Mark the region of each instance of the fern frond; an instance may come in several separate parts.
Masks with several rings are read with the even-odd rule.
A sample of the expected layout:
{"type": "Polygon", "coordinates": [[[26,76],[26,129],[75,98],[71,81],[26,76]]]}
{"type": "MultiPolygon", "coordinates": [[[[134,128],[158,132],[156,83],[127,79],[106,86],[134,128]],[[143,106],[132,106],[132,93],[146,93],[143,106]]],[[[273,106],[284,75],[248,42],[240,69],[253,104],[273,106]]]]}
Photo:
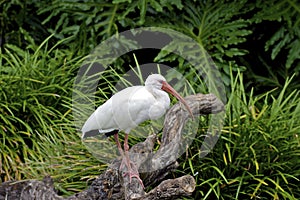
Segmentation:
{"type": "Polygon", "coordinates": [[[244,12],[243,8],[247,2],[241,1],[229,3],[225,3],[222,1],[212,2],[214,1],[207,1],[198,3],[193,3],[187,0],[184,4],[184,8],[181,15],[177,15],[177,13],[166,13],[165,18],[158,22],[161,26],[175,30],[176,30],[189,36],[195,40],[213,55],[217,59],[221,60],[225,53],[229,56],[239,56],[245,53],[243,50],[238,52],[234,46],[247,40],[245,37],[252,32],[248,29],[249,22],[244,19],[235,19],[235,16],[244,12]]]}
{"type": "MultiPolygon", "coordinates": [[[[265,47],[265,51],[271,50],[271,57],[274,61],[280,53],[287,50],[288,51],[285,66],[287,69],[291,68],[294,63],[296,67],[296,61],[300,59],[300,48],[299,44],[300,34],[300,27],[299,29],[300,21],[300,4],[295,0],[289,0],[281,1],[277,1],[272,1],[272,3],[264,3],[262,2],[257,4],[258,8],[261,9],[254,17],[256,22],[260,22],[263,20],[267,20],[272,21],[276,20],[282,22],[281,25],[271,38],[266,42],[265,47]]],[[[295,68],[295,72],[300,70],[300,66],[299,66],[295,68]]]]}
{"type": "MultiPolygon", "coordinates": [[[[183,4],[185,8],[180,11],[181,13],[165,11],[160,19],[149,16],[146,21],[153,26],[157,26],[175,30],[193,39],[192,43],[196,43],[202,50],[198,59],[204,62],[197,65],[191,66],[185,60],[179,56],[171,53],[172,52],[180,52],[181,54],[186,54],[195,55],[194,49],[184,48],[192,44],[186,44],[186,40],[180,41],[176,41],[176,44],[167,46],[173,50],[168,52],[165,49],[160,52],[154,61],[165,62],[171,62],[178,61],[179,70],[184,73],[192,79],[195,77],[195,71],[191,70],[195,67],[198,68],[202,66],[210,67],[212,61],[210,59],[213,58],[215,62],[218,62],[218,68],[225,72],[221,75],[223,80],[228,80],[224,83],[229,86],[229,75],[223,67],[228,68],[229,62],[233,57],[242,56],[248,52],[238,47],[238,44],[245,42],[247,37],[251,32],[249,26],[251,22],[247,19],[237,18],[236,16],[249,12],[250,9],[245,9],[247,1],[236,1],[232,2],[216,1],[202,1],[198,2],[186,1],[183,4]],[[210,60],[209,63],[205,60],[210,60]]],[[[236,64],[232,61],[231,66],[236,64]]],[[[195,84],[202,84],[195,81],[195,84]]]]}

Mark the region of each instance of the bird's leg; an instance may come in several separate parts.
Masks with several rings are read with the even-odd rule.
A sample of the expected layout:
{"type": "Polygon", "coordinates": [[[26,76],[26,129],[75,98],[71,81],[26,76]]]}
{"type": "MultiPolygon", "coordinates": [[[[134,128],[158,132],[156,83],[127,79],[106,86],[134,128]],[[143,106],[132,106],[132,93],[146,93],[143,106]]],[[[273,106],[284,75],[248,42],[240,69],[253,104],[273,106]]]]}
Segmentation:
{"type": "Polygon", "coordinates": [[[120,172],[122,168],[123,168],[125,160],[124,158],[125,158],[124,152],[119,141],[118,133],[116,133],[115,135],[114,133],[114,138],[118,148],[120,154],[122,158],[122,160],[119,168],[120,172]]]}
{"type": "Polygon", "coordinates": [[[118,148],[120,155],[121,153],[122,159],[119,170],[120,170],[120,172],[124,165],[124,163],[126,164],[127,168],[128,171],[124,174],[124,176],[129,175],[130,181],[131,183],[131,178],[134,177],[136,177],[139,181],[143,188],[144,188],[143,182],[142,181],[139,176],[137,168],[134,163],[131,162],[129,158],[129,152],[128,154],[129,149],[128,140],[128,134],[125,135],[124,146],[124,152],[119,141],[118,133],[117,133],[113,135],[118,148]],[[131,164],[133,165],[134,169],[134,170],[132,169],[131,164]],[[125,150],[125,155],[124,153],[125,150]]]}
{"type": "Polygon", "coordinates": [[[121,145],[119,141],[118,133],[115,133],[114,136],[115,141],[117,145],[119,152],[122,157],[124,157],[124,153],[122,149],[121,145]]]}
{"type": "Polygon", "coordinates": [[[130,161],[129,154],[128,135],[129,134],[125,134],[124,144],[125,160],[126,158],[125,162],[127,166],[127,170],[129,171],[125,172],[123,176],[127,176],[128,174],[129,178],[130,183],[132,178],[132,177],[136,177],[144,189],[144,186],[142,181],[139,176],[138,170],[136,166],[133,162],[130,161]],[[132,163],[132,167],[131,165],[132,163]]]}

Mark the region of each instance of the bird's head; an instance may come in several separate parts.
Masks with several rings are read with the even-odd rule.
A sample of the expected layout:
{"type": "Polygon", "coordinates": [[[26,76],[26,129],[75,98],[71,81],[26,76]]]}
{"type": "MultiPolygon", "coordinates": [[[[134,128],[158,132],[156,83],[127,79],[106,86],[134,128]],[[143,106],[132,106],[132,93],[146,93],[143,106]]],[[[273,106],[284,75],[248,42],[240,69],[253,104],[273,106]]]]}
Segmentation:
{"type": "Polygon", "coordinates": [[[184,104],[187,110],[190,114],[193,119],[194,119],[193,113],[192,112],[190,108],[186,102],[174,88],[168,84],[166,80],[162,75],[158,74],[151,74],[153,75],[149,75],[145,82],[145,86],[152,89],[157,89],[165,91],[174,96],[182,103],[184,104]]]}
{"type": "Polygon", "coordinates": [[[165,83],[166,81],[166,80],[162,75],[158,74],[151,74],[153,75],[149,75],[145,82],[145,86],[148,87],[149,87],[157,89],[162,89],[164,81],[165,83]]]}

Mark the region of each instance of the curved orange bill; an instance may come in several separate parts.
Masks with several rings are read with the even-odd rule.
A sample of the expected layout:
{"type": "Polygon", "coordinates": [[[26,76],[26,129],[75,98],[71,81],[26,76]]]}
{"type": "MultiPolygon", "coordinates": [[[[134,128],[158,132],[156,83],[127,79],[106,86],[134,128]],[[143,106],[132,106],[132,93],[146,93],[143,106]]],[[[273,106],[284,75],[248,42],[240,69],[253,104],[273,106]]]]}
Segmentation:
{"type": "Polygon", "coordinates": [[[177,91],[171,87],[167,82],[163,81],[162,83],[162,87],[161,89],[171,94],[177,98],[181,103],[183,103],[190,115],[191,115],[192,119],[194,119],[193,113],[192,112],[186,101],[181,97],[179,93],[175,92],[177,91]]]}

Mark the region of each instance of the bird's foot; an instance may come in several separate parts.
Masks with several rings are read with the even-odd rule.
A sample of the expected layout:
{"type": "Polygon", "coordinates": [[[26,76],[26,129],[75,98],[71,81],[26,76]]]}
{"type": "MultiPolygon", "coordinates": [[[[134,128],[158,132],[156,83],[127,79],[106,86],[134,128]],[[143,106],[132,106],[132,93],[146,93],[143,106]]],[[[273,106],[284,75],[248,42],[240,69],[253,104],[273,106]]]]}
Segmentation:
{"type": "Polygon", "coordinates": [[[132,177],[133,177],[137,178],[142,187],[144,188],[144,186],[142,180],[140,179],[138,170],[136,165],[131,161],[126,159],[126,157],[123,157],[122,161],[121,162],[119,170],[122,171],[124,171],[123,173],[123,177],[129,176],[129,183],[131,183],[132,177]],[[124,170],[124,168],[125,164],[127,168],[124,170]]]}
{"type": "Polygon", "coordinates": [[[123,175],[124,177],[128,175],[129,177],[129,183],[131,183],[132,177],[133,177],[137,178],[140,184],[143,188],[143,189],[145,188],[143,182],[139,176],[139,173],[136,171],[132,170],[128,170],[128,171],[123,173],[123,175]]]}

